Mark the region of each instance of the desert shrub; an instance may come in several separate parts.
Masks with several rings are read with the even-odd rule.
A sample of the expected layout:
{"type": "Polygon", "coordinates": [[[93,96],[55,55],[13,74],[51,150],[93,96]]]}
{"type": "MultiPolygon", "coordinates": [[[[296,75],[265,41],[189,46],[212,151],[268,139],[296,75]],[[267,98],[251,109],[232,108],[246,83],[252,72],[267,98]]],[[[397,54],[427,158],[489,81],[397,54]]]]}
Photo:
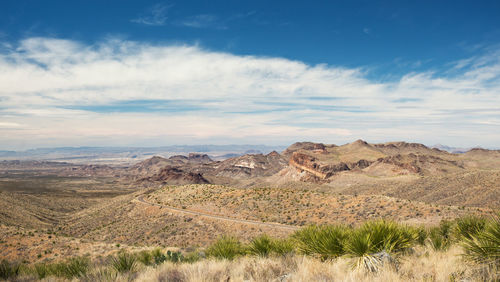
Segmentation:
{"type": "Polygon", "coordinates": [[[452,222],[445,220],[441,221],[439,226],[431,227],[428,231],[428,242],[432,249],[439,251],[444,251],[448,250],[451,245],[452,241],[451,235],[453,226],[452,222]]]}
{"type": "Polygon", "coordinates": [[[417,243],[420,245],[424,246],[426,243],[428,237],[428,233],[425,227],[421,226],[417,228],[416,227],[417,237],[417,243]]]}
{"type": "Polygon", "coordinates": [[[183,262],[189,263],[193,263],[198,261],[203,257],[197,252],[192,251],[194,252],[189,252],[185,254],[183,258],[183,262]]]}
{"type": "Polygon", "coordinates": [[[451,244],[449,237],[444,237],[439,227],[432,227],[431,229],[430,227],[428,234],[429,234],[428,238],[428,242],[432,249],[436,250],[437,251],[444,251],[448,250],[451,244]]]}
{"type": "Polygon", "coordinates": [[[219,259],[226,259],[231,260],[240,255],[243,255],[245,252],[243,247],[239,240],[233,237],[227,236],[223,236],[209,247],[206,252],[209,257],[213,257],[219,259]]]}
{"type": "Polygon", "coordinates": [[[313,225],[301,229],[292,234],[292,237],[296,242],[298,250],[304,254],[309,255],[317,255],[323,260],[324,260],[341,256],[345,253],[344,242],[351,232],[351,228],[341,225],[333,225],[317,226],[313,225]]]}
{"type": "Polygon", "coordinates": [[[472,214],[468,216],[462,217],[456,220],[456,224],[454,229],[454,233],[455,237],[459,240],[468,239],[472,239],[472,237],[476,235],[480,232],[483,231],[486,225],[486,219],[482,217],[473,216],[472,214]]]}
{"type": "Polygon", "coordinates": [[[275,239],[268,236],[264,234],[255,238],[251,241],[247,247],[248,254],[259,256],[266,257],[273,254],[276,255],[285,255],[289,253],[293,252],[293,244],[290,240],[282,239],[275,239]]]}
{"type": "Polygon", "coordinates": [[[266,257],[271,254],[272,250],[272,244],[273,244],[272,240],[273,239],[266,235],[261,235],[261,236],[254,238],[250,243],[248,247],[248,252],[253,255],[261,256],[266,257]]]}
{"type": "Polygon", "coordinates": [[[11,263],[4,259],[0,262],[0,278],[3,279],[7,279],[11,278],[16,277],[19,275],[20,271],[20,266],[22,265],[15,263],[11,263]]]}
{"type": "Polygon", "coordinates": [[[385,251],[388,253],[398,253],[407,251],[417,243],[419,238],[419,232],[417,228],[401,224],[392,221],[379,220],[367,222],[355,231],[355,233],[367,234],[370,241],[370,252],[375,253],[385,251]]]}
{"type": "Polygon", "coordinates": [[[153,255],[151,251],[144,250],[144,251],[139,252],[137,255],[137,260],[146,266],[152,265],[154,262],[153,255]]]}
{"type": "Polygon", "coordinates": [[[137,258],[135,255],[125,252],[121,252],[116,255],[116,256],[112,257],[111,261],[111,265],[113,269],[120,273],[132,272],[136,270],[137,266],[137,258]]]}
{"type": "Polygon", "coordinates": [[[387,262],[393,262],[395,258],[394,255],[405,253],[411,249],[419,240],[419,229],[390,221],[380,220],[365,223],[360,227],[352,232],[345,244],[345,250],[347,255],[354,258],[354,267],[363,267],[368,270],[374,272],[378,271],[380,266],[387,262]]]}
{"type": "Polygon", "coordinates": [[[33,271],[39,279],[43,279],[50,275],[51,273],[49,267],[44,263],[37,263],[39,264],[35,264],[33,268],[33,271]]]}
{"type": "Polygon", "coordinates": [[[492,267],[496,269],[496,271],[500,270],[500,214],[488,220],[483,229],[472,235],[468,238],[464,238],[461,244],[464,250],[464,257],[469,260],[482,264],[490,265],[492,267]]]}
{"type": "Polygon", "coordinates": [[[37,269],[35,265],[35,270],[39,276],[42,275],[48,276],[53,275],[53,276],[62,277],[70,279],[76,277],[82,277],[88,272],[90,264],[90,260],[85,257],[74,257],[76,258],[71,258],[63,262],[56,263],[52,264],[39,264],[37,269]]]}
{"type": "Polygon", "coordinates": [[[293,253],[295,249],[295,245],[293,240],[289,239],[274,239],[273,242],[273,247],[272,252],[276,255],[280,256],[284,256],[293,253]]]}
{"type": "Polygon", "coordinates": [[[167,260],[165,259],[167,259],[165,255],[160,248],[157,248],[153,250],[151,254],[152,254],[153,258],[155,264],[161,264],[167,260]]]}
{"type": "Polygon", "coordinates": [[[184,257],[181,252],[177,251],[175,252],[168,250],[166,254],[166,260],[174,263],[178,263],[184,261],[184,257]]]}
{"type": "Polygon", "coordinates": [[[377,271],[382,262],[377,260],[373,255],[374,246],[373,245],[373,239],[371,238],[371,234],[363,232],[353,232],[350,237],[348,241],[346,242],[345,249],[348,255],[349,256],[355,258],[353,266],[356,267],[363,267],[373,272],[377,271]]]}

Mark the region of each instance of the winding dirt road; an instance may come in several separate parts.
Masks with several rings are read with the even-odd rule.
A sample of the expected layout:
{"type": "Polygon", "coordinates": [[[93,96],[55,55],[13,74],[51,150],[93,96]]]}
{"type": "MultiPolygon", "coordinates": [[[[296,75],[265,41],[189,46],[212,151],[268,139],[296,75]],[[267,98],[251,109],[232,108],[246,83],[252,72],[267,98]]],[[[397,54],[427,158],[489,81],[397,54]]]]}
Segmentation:
{"type": "Polygon", "coordinates": [[[300,227],[295,226],[269,222],[263,222],[251,220],[241,219],[232,218],[218,215],[211,214],[195,211],[177,208],[169,206],[149,202],[144,199],[144,194],[136,198],[139,202],[150,205],[165,208],[172,211],[177,212],[209,218],[219,220],[239,223],[244,224],[249,224],[261,226],[265,227],[269,227],[285,229],[292,230],[296,230],[300,227]]]}

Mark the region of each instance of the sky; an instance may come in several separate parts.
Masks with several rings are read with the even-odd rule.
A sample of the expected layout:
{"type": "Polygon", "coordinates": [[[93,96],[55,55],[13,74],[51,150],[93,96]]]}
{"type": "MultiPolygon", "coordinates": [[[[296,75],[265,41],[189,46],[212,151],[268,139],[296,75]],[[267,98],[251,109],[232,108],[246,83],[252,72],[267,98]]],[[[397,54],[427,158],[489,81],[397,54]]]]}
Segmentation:
{"type": "Polygon", "coordinates": [[[480,146],[488,148],[500,147],[500,1],[178,1],[84,0],[78,1],[2,0],[0,7],[0,150],[20,150],[42,147],[77,146],[157,146],[179,144],[254,144],[287,145],[300,140],[339,144],[361,139],[371,142],[404,141],[464,147],[480,146]]]}

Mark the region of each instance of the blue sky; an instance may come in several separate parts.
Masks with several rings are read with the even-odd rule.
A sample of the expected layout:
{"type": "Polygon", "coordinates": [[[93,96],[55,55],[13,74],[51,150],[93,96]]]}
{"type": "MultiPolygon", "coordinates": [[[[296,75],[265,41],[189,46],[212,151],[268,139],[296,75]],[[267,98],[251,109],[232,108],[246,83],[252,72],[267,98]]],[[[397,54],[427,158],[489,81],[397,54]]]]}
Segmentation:
{"type": "Polygon", "coordinates": [[[404,140],[429,144],[444,143],[449,145],[497,147],[500,140],[500,1],[143,1],[5,1],[0,4],[0,149],[18,149],[53,146],[117,145],[152,146],[174,144],[217,144],[250,143],[287,144],[301,139],[341,144],[360,138],[373,142],[404,140]]]}

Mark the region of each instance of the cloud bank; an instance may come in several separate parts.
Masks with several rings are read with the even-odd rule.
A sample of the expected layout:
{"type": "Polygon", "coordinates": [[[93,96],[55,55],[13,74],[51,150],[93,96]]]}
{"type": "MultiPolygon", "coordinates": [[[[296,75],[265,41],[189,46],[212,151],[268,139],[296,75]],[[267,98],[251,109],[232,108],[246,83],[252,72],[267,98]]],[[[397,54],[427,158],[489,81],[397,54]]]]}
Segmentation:
{"type": "Polygon", "coordinates": [[[449,70],[440,75],[432,72],[410,73],[395,82],[378,82],[367,79],[366,70],[324,65],[311,65],[282,58],[243,56],[205,50],[197,46],[179,45],[159,45],[119,40],[109,40],[90,45],[69,40],[49,38],[29,38],[14,44],[5,44],[0,56],[0,149],[19,149],[43,146],[118,145],[140,145],[145,146],[211,143],[217,144],[250,143],[286,144],[301,140],[341,143],[360,138],[373,142],[405,140],[430,144],[443,143],[455,146],[470,146],[479,145],[497,147],[500,140],[500,52],[494,51],[450,64],[449,70]]]}

